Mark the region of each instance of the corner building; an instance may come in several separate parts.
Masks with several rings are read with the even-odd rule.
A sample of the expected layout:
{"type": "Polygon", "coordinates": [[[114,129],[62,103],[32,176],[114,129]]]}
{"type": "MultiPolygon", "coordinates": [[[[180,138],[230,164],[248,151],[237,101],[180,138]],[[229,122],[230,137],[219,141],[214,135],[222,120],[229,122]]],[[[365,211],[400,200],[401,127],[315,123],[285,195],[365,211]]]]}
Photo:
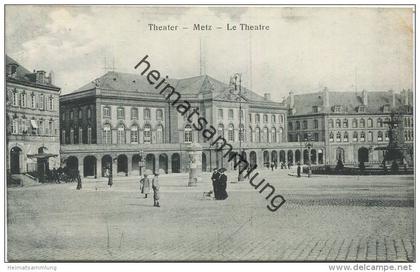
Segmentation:
{"type": "MultiPolygon", "coordinates": [[[[216,152],[216,146],[202,136],[202,132],[195,130],[187,120],[188,114],[182,115],[147,81],[146,77],[140,75],[114,72],[107,73],[73,92],[60,97],[60,133],[62,162],[72,168],[76,168],[86,177],[104,176],[105,165],[112,164],[113,172],[119,175],[139,175],[140,152],[144,155],[145,168],[154,170],[162,169],[167,173],[187,172],[190,159],[186,150],[192,143],[200,143],[202,150],[201,171],[210,171],[215,167],[225,167],[232,170],[234,162],[222,157],[222,152],[216,152]]],[[[192,108],[198,108],[201,117],[205,117],[209,125],[213,125],[217,131],[216,139],[218,135],[223,136],[236,152],[241,151],[250,163],[261,166],[265,163],[278,162],[285,157],[285,151],[279,150],[288,146],[286,129],[287,119],[287,105],[272,101],[269,94],[261,96],[243,87],[240,94],[232,92],[232,87],[209,76],[204,75],[185,79],[171,79],[167,81],[181,94],[181,99],[190,102],[192,108]]]]}

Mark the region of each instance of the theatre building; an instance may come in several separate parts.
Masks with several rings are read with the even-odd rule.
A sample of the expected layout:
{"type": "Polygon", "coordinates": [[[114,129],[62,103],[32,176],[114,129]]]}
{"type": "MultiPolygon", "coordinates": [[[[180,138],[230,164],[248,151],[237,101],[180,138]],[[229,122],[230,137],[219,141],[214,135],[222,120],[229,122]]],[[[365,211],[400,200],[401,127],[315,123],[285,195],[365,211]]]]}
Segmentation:
{"type": "Polygon", "coordinates": [[[48,77],[45,71],[39,70],[31,72],[23,67],[11,58],[6,55],[6,65],[5,70],[6,78],[6,114],[7,170],[8,174],[16,175],[28,172],[41,179],[45,175],[47,169],[58,168],[60,164],[59,119],[59,100],[60,88],[53,85],[53,76],[51,72],[48,77]]]}
{"type": "Polygon", "coordinates": [[[314,142],[320,142],[324,144],[326,152],[326,164],[335,165],[340,158],[344,164],[357,166],[361,162],[369,164],[378,164],[382,162],[384,154],[382,150],[375,150],[375,148],[387,146],[389,139],[387,122],[391,119],[391,112],[399,112],[404,135],[402,144],[409,146],[407,160],[412,162],[413,154],[414,129],[413,124],[413,93],[409,90],[404,90],[399,93],[392,91],[368,91],[364,90],[360,92],[333,92],[325,88],[323,91],[296,95],[291,91],[288,98],[289,111],[288,120],[288,142],[300,142],[310,140],[314,142]]]}
{"type": "MultiPolygon", "coordinates": [[[[233,162],[228,162],[210,141],[204,138],[187,120],[187,115],[183,116],[155,89],[150,84],[144,76],[117,72],[107,72],[107,73],[71,93],[61,96],[60,101],[61,116],[60,131],[62,162],[71,168],[77,168],[85,176],[99,177],[104,175],[105,167],[112,165],[113,173],[120,175],[139,175],[139,162],[142,154],[145,168],[153,170],[161,169],[167,173],[187,172],[190,162],[188,151],[192,145],[199,146],[202,160],[197,163],[202,171],[209,171],[216,166],[229,168],[233,167],[233,162]]],[[[236,152],[241,151],[250,163],[262,165],[266,162],[279,161],[281,148],[287,147],[285,125],[287,121],[287,105],[272,101],[269,94],[261,96],[245,88],[239,93],[232,91],[233,87],[206,75],[169,81],[181,95],[181,99],[190,102],[193,108],[199,108],[198,113],[217,129],[217,134],[223,136],[236,152]]]]}

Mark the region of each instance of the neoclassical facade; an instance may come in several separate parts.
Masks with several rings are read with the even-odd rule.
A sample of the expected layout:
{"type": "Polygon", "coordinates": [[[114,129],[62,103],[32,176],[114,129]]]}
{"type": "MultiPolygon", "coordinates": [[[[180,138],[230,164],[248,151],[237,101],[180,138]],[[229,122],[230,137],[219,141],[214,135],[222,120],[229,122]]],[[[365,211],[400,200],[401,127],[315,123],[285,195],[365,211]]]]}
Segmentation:
{"type": "Polygon", "coordinates": [[[322,92],[295,95],[291,91],[288,98],[289,111],[288,122],[288,142],[304,142],[309,136],[311,141],[324,143],[326,152],[326,164],[335,165],[339,158],[346,164],[358,165],[361,161],[366,163],[377,164],[382,163],[384,152],[374,148],[388,146],[388,126],[385,122],[391,120],[391,112],[399,112],[402,117],[402,125],[404,129],[404,143],[412,147],[409,153],[412,161],[414,135],[413,112],[413,93],[409,90],[404,90],[399,93],[392,91],[380,92],[376,91],[348,92],[332,92],[325,88],[322,92]]]}
{"type": "Polygon", "coordinates": [[[53,85],[53,76],[51,72],[48,77],[44,71],[40,70],[31,72],[23,67],[13,59],[6,55],[6,108],[7,171],[11,174],[19,174],[29,172],[34,172],[38,170],[40,159],[44,159],[41,155],[35,156],[40,153],[49,154],[50,158],[45,158],[49,168],[58,168],[60,164],[59,119],[59,100],[60,88],[53,85]]]}
{"type": "MultiPolygon", "coordinates": [[[[85,176],[103,176],[105,166],[112,165],[114,174],[123,175],[139,175],[139,166],[140,154],[144,155],[145,169],[162,169],[167,173],[185,172],[189,166],[188,149],[192,142],[201,144],[202,152],[201,169],[206,172],[217,166],[229,168],[233,167],[233,162],[229,162],[199,131],[195,130],[187,119],[187,114],[183,116],[157,91],[147,82],[146,78],[140,75],[115,72],[109,72],[71,93],[60,97],[60,133],[62,162],[73,168],[77,168],[85,176]]],[[[272,101],[269,94],[261,96],[243,87],[240,94],[232,92],[232,86],[205,75],[196,77],[169,81],[182,96],[182,99],[187,101],[217,130],[217,134],[223,136],[235,151],[243,153],[251,163],[260,165],[273,161],[279,162],[283,158],[287,158],[287,152],[300,148],[297,143],[287,144],[287,105],[272,101]]]]}

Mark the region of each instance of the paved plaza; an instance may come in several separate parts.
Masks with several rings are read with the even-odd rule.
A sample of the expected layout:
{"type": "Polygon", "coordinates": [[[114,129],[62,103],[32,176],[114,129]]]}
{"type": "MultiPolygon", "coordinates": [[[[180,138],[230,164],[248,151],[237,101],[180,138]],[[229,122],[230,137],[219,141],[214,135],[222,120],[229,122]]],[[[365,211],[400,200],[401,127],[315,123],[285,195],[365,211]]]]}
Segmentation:
{"type": "MultiPolygon", "coordinates": [[[[216,201],[203,198],[203,192],[211,190],[209,174],[203,174],[203,180],[195,187],[186,187],[188,179],[186,174],[161,175],[161,208],[153,207],[153,198],[144,199],[139,190],[138,177],[116,177],[112,188],[108,188],[106,180],[83,179],[83,190],[76,191],[76,184],[47,184],[8,189],[7,252],[9,261],[163,261],[304,261],[414,261],[415,251],[414,220],[414,176],[318,176],[297,178],[289,175],[289,171],[277,169],[273,172],[268,170],[260,172],[259,178],[265,177],[286,199],[286,203],[275,212],[267,210],[267,200],[246,181],[238,184],[228,183],[229,198],[224,201],[216,201]]],[[[229,179],[234,180],[234,173],[228,173],[229,179]]]]}

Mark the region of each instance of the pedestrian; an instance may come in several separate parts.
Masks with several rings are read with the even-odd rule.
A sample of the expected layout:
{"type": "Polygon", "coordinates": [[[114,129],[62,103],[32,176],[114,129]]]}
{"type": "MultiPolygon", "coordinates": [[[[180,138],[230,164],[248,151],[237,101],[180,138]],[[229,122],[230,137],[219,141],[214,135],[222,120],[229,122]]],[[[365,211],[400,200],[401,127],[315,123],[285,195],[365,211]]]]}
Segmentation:
{"type": "Polygon", "coordinates": [[[153,194],[154,202],[154,206],[156,207],[160,207],[159,201],[160,197],[159,188],[160,190],[159,177],[158,179],[159,173],[154,173],[154,176],[152,180],[152,187],[154,195],[153,194]]]}
{"type": "Polygon", "coordinates": [[[217,183],[220,176],[220,174],[218,170],[218,168],[214,168],[213,171],[211,178],[212,182],[213,192],[214,197],[216,197],[217,191],[217,183]]]}
{"type": "Polygon", "coordinates": [[[148,172],[145,172],[144,177],[142,180],[142,182],[141,193],[145,195],[145,197],[143,198],[147,198],[150,193],[151,190],[150,185],[150,179],[147,173],[148,172]]]}
{"type": "Polygon", "coordinates": [[[227,170],[224,168],[222,168],[219,170],[220,174],[217,184],[217,188],[218,193],[216,196],[216,200],[223,200],[227,198],[228,196],[227,191],[226,193],[227,183],[227,176],[223,173],[227,170]]]}
{"type": "Polygon", "coordinates": [[[291,162],[289,161],[287,165],[288,169],[292,168],[291,167],[291,162]]]}
{"type": "Polygon", "coordinates": [[[110,165],[108,165],[108,184],[110,188],[112,187],[113,183],[113,179],[112,166],[110,165]]]}
{"type": "Polygon", "coordinates": [[[297,177],[301,177],[301,165],[299,161],[297,169],[297,177]]]}
{"type": "Polygon", "coordinates": [[[271,165],[271,169],[273,172],[274,168],[274,163],[272,161],[271,165]]]}
{"type": "Polygon", "coordinates": [[[277,162],[274,163],[275,169],[279,168],[278,167],[278,166],[277,162]]]}
{"type": "Polygon", "coordinates": [[[82,189],[82,184],[81,180],[80,173],[77,169],[76,171],[77,187],[76,189],[78,190],[82,189]]]}

